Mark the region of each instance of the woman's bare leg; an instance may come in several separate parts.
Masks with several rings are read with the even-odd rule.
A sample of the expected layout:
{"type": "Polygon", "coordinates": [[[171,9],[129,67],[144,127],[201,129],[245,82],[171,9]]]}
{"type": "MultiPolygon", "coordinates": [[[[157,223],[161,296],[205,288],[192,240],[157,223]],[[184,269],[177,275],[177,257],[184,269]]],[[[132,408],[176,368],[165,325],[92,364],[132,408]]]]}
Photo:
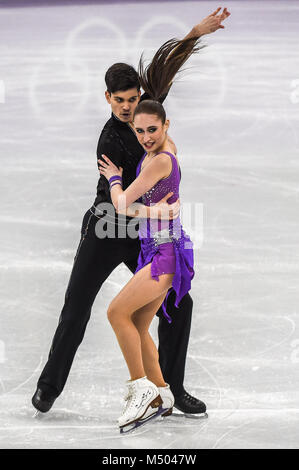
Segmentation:
{"type": "MultiPolygon", "coordinates": [[[[131,380],[135,380],[146,375],[143,363],[141,339],[139,332],[132,319],[134,313],[138,310],[156,300],[161,302],[161,298],[164,293],[164,297],[171,286],[174,274],[164,274],[159,276],[159,281],[152,279],[151,274],[151,263],[150,263],[137,272],[123,288],[110,304],[108,308],[108,318],[114,330],[128,367],[131,376],[131,380]]],[[[152,311],[152,318],[157,310],[152,311]]]]}
{"type": "Polygon", "coordinates": [[[145,374],[149,380],[153,382],[156,386],[161,387],[166,386],[160,366],[159,361],[159,356],[157,348],[149,332],[149,328],[153,318],[159,309],[167,293],[163,293],[160,297],[134,312],[132,320],[138,331],[140,336],[142,358],[145,374]]]}

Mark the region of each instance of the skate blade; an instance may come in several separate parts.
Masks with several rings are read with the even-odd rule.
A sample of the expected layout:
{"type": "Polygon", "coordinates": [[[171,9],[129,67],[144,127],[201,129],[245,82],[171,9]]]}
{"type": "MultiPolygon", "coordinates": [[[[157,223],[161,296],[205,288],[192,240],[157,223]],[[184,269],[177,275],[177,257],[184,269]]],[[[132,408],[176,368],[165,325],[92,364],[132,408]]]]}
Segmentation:
{"type": "Polygon", "coordinates": [[[165,411],[162,415],[162,417],[166,417],[171,415],[173,412],[173,407],[172,407],[168,409],[163,409],[163,411],[165,411]]]}
{"type": "Polygon", "coordinates": [[[120,434],[127,434],[132,432],[147,424],[148,422],[153,420],[161,416],[165,409],[163,409],[161,405],[160,405],[156,413],[143,419],[142,418],[134,422],[124,426],[120,428],[120,434]]]}
{"type": "Polygon", "coordinates": [[[173,412],[173,416],[186,418],[191,419],[200,420],[207,419],[208,417],[208,413],[201,413],[195,414],[189,413],[185,413],[179,410],[175,410],[177,411],[173,412]]]}
{"type": "Polygon", "coordinates": [[[120,427],[120,432],[123,433],[122,429],[123,430],[128,429],[133,430],[137,427],[140,427],[135,423],[144,423],[153,418],[157,415],[159,415],[163,412],[162,405],[162,399],[160,395],[156,396],[158,397],[155,397],[144,412],[144,414],[139,418],[120,427]],[[150,415],[144,418],[142,417],[147,414],[147,411],[152,408],[153,409],[157,409],[157,412],[154,412],[150,415]]]}

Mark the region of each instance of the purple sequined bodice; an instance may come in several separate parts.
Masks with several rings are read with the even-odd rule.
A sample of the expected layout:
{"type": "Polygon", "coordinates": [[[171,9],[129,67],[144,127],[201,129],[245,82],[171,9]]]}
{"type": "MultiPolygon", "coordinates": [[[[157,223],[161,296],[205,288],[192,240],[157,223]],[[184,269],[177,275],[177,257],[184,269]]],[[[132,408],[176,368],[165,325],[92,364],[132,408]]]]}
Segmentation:
{"type": "MultiPolygon", "coordinates": [[[[170,192],[174,194],[166,201],[170,204],[174,203],[179,197],[179,192],[180,176],[178,164],[175,156],[169,152],[160,152],[165,153],[171,157],[172,163],[172,170],[169,176],[160,180],[148,191],[141,198],[143,204],[149,206],[157,203],[170,192]]],[[[174,220],[170,220],[141,219],[139,226],[139,238],[156,238],[157,231],[159,233],[159,237],[165,239],[175,234],[177,230],[181,226],[179,217],[174,220]]],[[[137,177],[141,170],[142,163],[146,155],[145,153],[137,166],[136,175],[137,177]]]]}
{"type": "MultiPolygon", "coordinates": [[[[191,288],[191,281],[194,276],[193,244],[189,237],[184,231],[181,225],[179,216],[173,220],[139,219],[139,238],[141,242],[141,250],[139,254],[137,267],[135,273],[151,262],[151,275],[154,280],[159,281],[159,275],[166,273],[174,273],[172,284],[162,304],[162,308],[164,315],[169,322],[171,322],[171,318],[166,310],[168,294],[174,289],[176,295],[174,304],[177,308],[181,300],[191,288]],[[172,266],[175,260],[175,268],[172,266]]],[[[172,170],[169,176],[158,181],[155,186],[142,196],[141,200],[145,205],[149,206],[158,202],[170,192],[175,193],[166,201],[170,204],[176,201],[179,196],[179,190],[180,176],[178,164],[175,156],[168,152],[162,152],[168,154],[172,160],[172,170]]],[[[142,158],[137,167],[136,176],[140,173],[145,154],[142,158]]]]}
{"type": "MultiPolygon", "coordinates": [[[[143,203],[148,206],[152,203],[153,204],[158,202],[162,198],[169,192],[173,192],[174,193],[168,201],[170,204],[174,202],[178,199],[179,195],[179,189],[180,177],[177,160],[175,156],[169,152],[165,151],[162,152],[170,156],[172,160],[172,170],[169,176],[160,180],[148,191],[142,196],[143,203]]],[[[145,153],[139,163],[137,167],[137,176],[139,175],[143,161],[147,153],[145,153]]],[[[157,154],[154,158],[158,155],[157,154]]]]}

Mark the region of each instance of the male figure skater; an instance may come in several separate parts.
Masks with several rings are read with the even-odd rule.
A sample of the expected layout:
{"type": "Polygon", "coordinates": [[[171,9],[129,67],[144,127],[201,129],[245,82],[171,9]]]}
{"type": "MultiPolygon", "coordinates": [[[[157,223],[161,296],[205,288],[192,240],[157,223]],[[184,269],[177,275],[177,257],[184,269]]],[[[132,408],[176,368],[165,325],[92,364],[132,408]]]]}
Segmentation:
{"type": "MultiPolygon", "coordinates": [[[[72,271],[65,295],[65,301],[50,350],[48,360],[38,380],[37,389],[32,398],[33,407],[42,412],[49,411],[57,397],[61,394],[68,376],[76,351],[83,338],[95,298],[102,285],[116,267],[123,262],[135,274],[140,247],[139,237],[128,236],[133,231],[126,229],[135,216],[157,218],[157,210],[163,210],[166,204],[169,209],[177,210],[177,205],[169,206],[166,201],[170,194],[161,200],[159,204],[151,208],[137,203],[124,214],[110,214],[107,223],[108,237],[98,236],[98,224],[105,215],[102,207],[113,207],[107,180],[100,177],[97,188],[97,195],[93,205],[84,215],[81,230],[81,238],[75,257],[72,271]]],[[[123,169],[123,189],[127,188],[136,177],[136,168],[144,152],[131,125],[135,108],[141,97],[138,75],[134,68],[126,64],[118,63],[109,68],[105,76],[107,88],[105,95],[113,114],[104,127],[99,139],[97,150],[97,159],[103,154],[108,155],[112,162],[123,169]]],[[[188,293],[182,300],[178,309],[174,305],[174,294],[168,296],[167,309],[173,320],[170,325],[165,319],[161,307],[157,313],[159,320],[158,334],[159,338],[159,361],[164,378],[169,384],[175,399],[174,407],[186,413],[205,413],[207,405],[186,392],[183,385],[187,350],[190,332],[193,301],[188,293]]],[[[225,9],[219,15],[220,7],[193,28],[187,36],[197,38],[225,27],[220,23],[231,14],[225,9]]],[[[138,226],[134,231],[138,234],[138,226]]]]}

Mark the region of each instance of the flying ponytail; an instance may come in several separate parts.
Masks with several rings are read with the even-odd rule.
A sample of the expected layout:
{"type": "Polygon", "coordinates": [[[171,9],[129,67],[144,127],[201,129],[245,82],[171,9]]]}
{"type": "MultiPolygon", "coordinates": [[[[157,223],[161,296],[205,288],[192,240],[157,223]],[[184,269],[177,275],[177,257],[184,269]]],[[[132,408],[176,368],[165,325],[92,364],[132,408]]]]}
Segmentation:
{"type": "Polygon", "coordinates": [[[143,53],[139,61],[138,70],[139,80],[142,87],[152,100],[159,101],[163,95],[167,94],[168,91],[175,76],[184,64],[192,54],[197,52],[206,45],[198,45],[199,41],[199,37],[192,37],[194,38],[182,39],[184,40],[171,39],[166,42],[158,49],[150,64],[146,67],[144,67],[143,58],[143,53]]]}

